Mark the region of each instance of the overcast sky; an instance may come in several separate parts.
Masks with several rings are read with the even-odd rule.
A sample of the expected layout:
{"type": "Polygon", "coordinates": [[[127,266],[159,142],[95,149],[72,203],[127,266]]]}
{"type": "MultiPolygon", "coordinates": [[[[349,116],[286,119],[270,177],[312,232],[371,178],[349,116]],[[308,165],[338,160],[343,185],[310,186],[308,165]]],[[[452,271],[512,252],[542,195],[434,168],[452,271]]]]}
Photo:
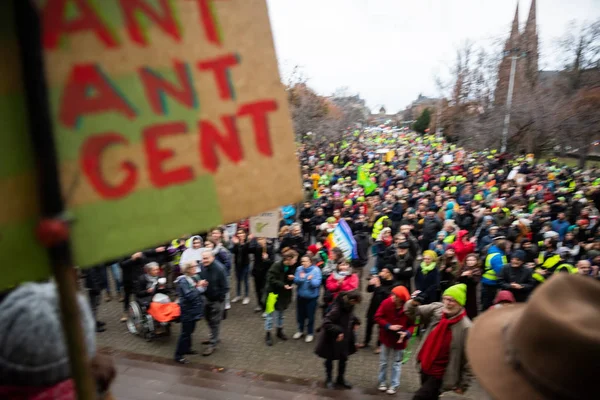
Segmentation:
{"type": "MultiPolygon", "coordinates": [[[[301,66],[304,74],[309,80],[309,85],[321,94],[331,94],[339,87],[348,86],[351,92],[358,93],[367,100],[367,105],[373,109],[385,105],[389,112],[396,112],[405,107],[421,93],[434,97],[440,95],[435,83],[435,77],[447,73],[458,47],[467,40],[489,45],[496,38],[507,37],[514,14],[517,0],[267,0],[281,72],[285,79],[295,65],[301,66]]],[[[539,64],[542,69],[557,69],[555,45],[556,39],[564,34],[570,20],[584,21],[600,18],[600,0],[537,0],[537,19],[542,57],[539,64]]],[[[528,15],[531,0],[520,0],[520,21],[523,26],[528,15]]]]}

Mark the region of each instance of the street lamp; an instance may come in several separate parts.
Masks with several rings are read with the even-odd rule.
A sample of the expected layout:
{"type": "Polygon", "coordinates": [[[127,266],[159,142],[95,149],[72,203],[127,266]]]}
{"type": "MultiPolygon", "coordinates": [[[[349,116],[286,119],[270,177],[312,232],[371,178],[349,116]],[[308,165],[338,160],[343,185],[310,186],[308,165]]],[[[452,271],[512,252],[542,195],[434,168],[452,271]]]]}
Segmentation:
{"type": "Polygon", "coordinates": [[[506,111],[503,128],[502,137],[501,153],[506,152],[507,146],[508,134],[511,115],[511,110],[514,87],[515,76],[516,68],[516,63],[518,59],[527,55],[527,51],[522,51],[518,48],[514,48],[509,50],[504,51],[504,57],[511,55],[511,69],[509,81],[509,84],[506,102],[506,111]]]}

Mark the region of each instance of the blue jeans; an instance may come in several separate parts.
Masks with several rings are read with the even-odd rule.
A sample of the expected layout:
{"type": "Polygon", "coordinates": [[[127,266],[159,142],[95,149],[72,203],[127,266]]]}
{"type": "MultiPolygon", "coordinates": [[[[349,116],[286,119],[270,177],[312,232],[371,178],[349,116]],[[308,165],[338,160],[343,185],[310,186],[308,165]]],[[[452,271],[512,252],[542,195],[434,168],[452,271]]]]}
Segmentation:
{"type": "Polygon", "coordinates": [[[192,342],[191,337],[195,329],[197,321],[192,321],[188,322],[181,322],[181,332],[177,344],[175,355],[176,360],[181,358],[191,351],[192,342]]]}
{"type": "Polygon", "coordinates": [[[121,290],[122,272],[119,263],[115,263],[110,266],[113,279],[114,280],[116,293],[118,294],[122,291],[121,290]]]}
{"type": "Polygon", "coordinates": [[[236,292],[238,297],[241,297],[241,288],[242,280],[244,284],[245,297],[249,297],[249,274],[250,266],[249,265],[239,268],[236,267],[236,275],[237,281],[236,292]]]}
{"type": "Polygon", "coordinates": [[[297,299],[297,312],[298,332],[304,332],[305,321],[307,325],[307,335],[314,335],[314,323],[317,304],[317,298],[305,298],[298,296],[297,299]]]}
{"type": "Polygon", "coordinates": [[[274,310],[273,312],[266,315],[265,322],[265,330],[269,332],[272,330],[273,324],[273,320],[275,317],[276,321],[276,327],[279,328],[283,328],[284,316],[283,311],[274,310]]]}
{"type": "Polygon", "coordinates": [[[392,362],[391,387],[396,388],[400,387],[400,380],[403,356],[403,350],[397,350],[388,347],[382,344],[381,348],[379,366],[379,371],[378,380],[379,384],[386,384],[387,378],[387,373],[388,359],[392,356],[392,362]]]}

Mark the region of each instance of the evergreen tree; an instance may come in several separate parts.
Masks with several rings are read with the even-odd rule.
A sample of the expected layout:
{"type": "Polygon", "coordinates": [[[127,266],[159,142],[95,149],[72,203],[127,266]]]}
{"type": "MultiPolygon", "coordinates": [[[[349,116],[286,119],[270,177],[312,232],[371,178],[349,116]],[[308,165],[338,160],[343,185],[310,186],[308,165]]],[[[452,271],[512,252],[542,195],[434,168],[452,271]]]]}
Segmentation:
{"type": "Polygon", "coordinates": [[[421,114],[418,118],[413,125],[413,130],[419,133],[424,134],[426,129],[428,128],[431,120],[430,110],[427,107],[421,114]]]}

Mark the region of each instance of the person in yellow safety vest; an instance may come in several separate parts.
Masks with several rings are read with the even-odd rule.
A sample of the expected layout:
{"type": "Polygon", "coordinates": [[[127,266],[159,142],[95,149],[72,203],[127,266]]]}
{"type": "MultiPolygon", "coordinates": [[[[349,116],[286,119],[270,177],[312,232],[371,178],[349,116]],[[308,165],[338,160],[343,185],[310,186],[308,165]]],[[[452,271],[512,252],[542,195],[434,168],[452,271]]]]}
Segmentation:
{"type": "Polygon", "coordinates": [[[499,288],[497,280],[502,269],[508,262],[506,255],[510,248],[510,242],[504,239],[501,239],[494,242],[490,247],[488,251],[488,254],[485,259],[484,270],[481,281],[481,294],[482,310],[484,311],[493,305],[493,302],[499,288]]]}
{"type": "Polygon", "coordinates": [[[561,256],[557,253],[556,249],[557,243],[556,239],[551,239],[546,241],[546,251],[540,253],[538,260],[538,266],[535,270],[532,276],[537,281],[538,285],[544,282],[554,273],[556,268],[561,261],[561,256]]]}
{"type": "Polygon", "coordinates": [[[372,237],[375,241],[378,238],[380,233],[383,229],[383,228],[391,226],[391,222],[388,217],[384,215],[377,220],[373,226],[372,237]]]}
{"type": "Polygon", "coordinates": [[[572,274],[577,274],[577,268],[571,264],[567,262],[567,260],[570,254],[570,249],[567,247],[560,247],[557,252],[561,258],[560,262],[558,264],[555,269],[555,272],[566,272],[572,274]]]}
{"type": "Polygon", "coordinates": [[[173,239],[168,249],[168,253],[172,256],[172,262],[174,266],[178,266],[183,252],[187,248],[186,243],[186,238],[176,238],[178,239],[173,239]]]}

